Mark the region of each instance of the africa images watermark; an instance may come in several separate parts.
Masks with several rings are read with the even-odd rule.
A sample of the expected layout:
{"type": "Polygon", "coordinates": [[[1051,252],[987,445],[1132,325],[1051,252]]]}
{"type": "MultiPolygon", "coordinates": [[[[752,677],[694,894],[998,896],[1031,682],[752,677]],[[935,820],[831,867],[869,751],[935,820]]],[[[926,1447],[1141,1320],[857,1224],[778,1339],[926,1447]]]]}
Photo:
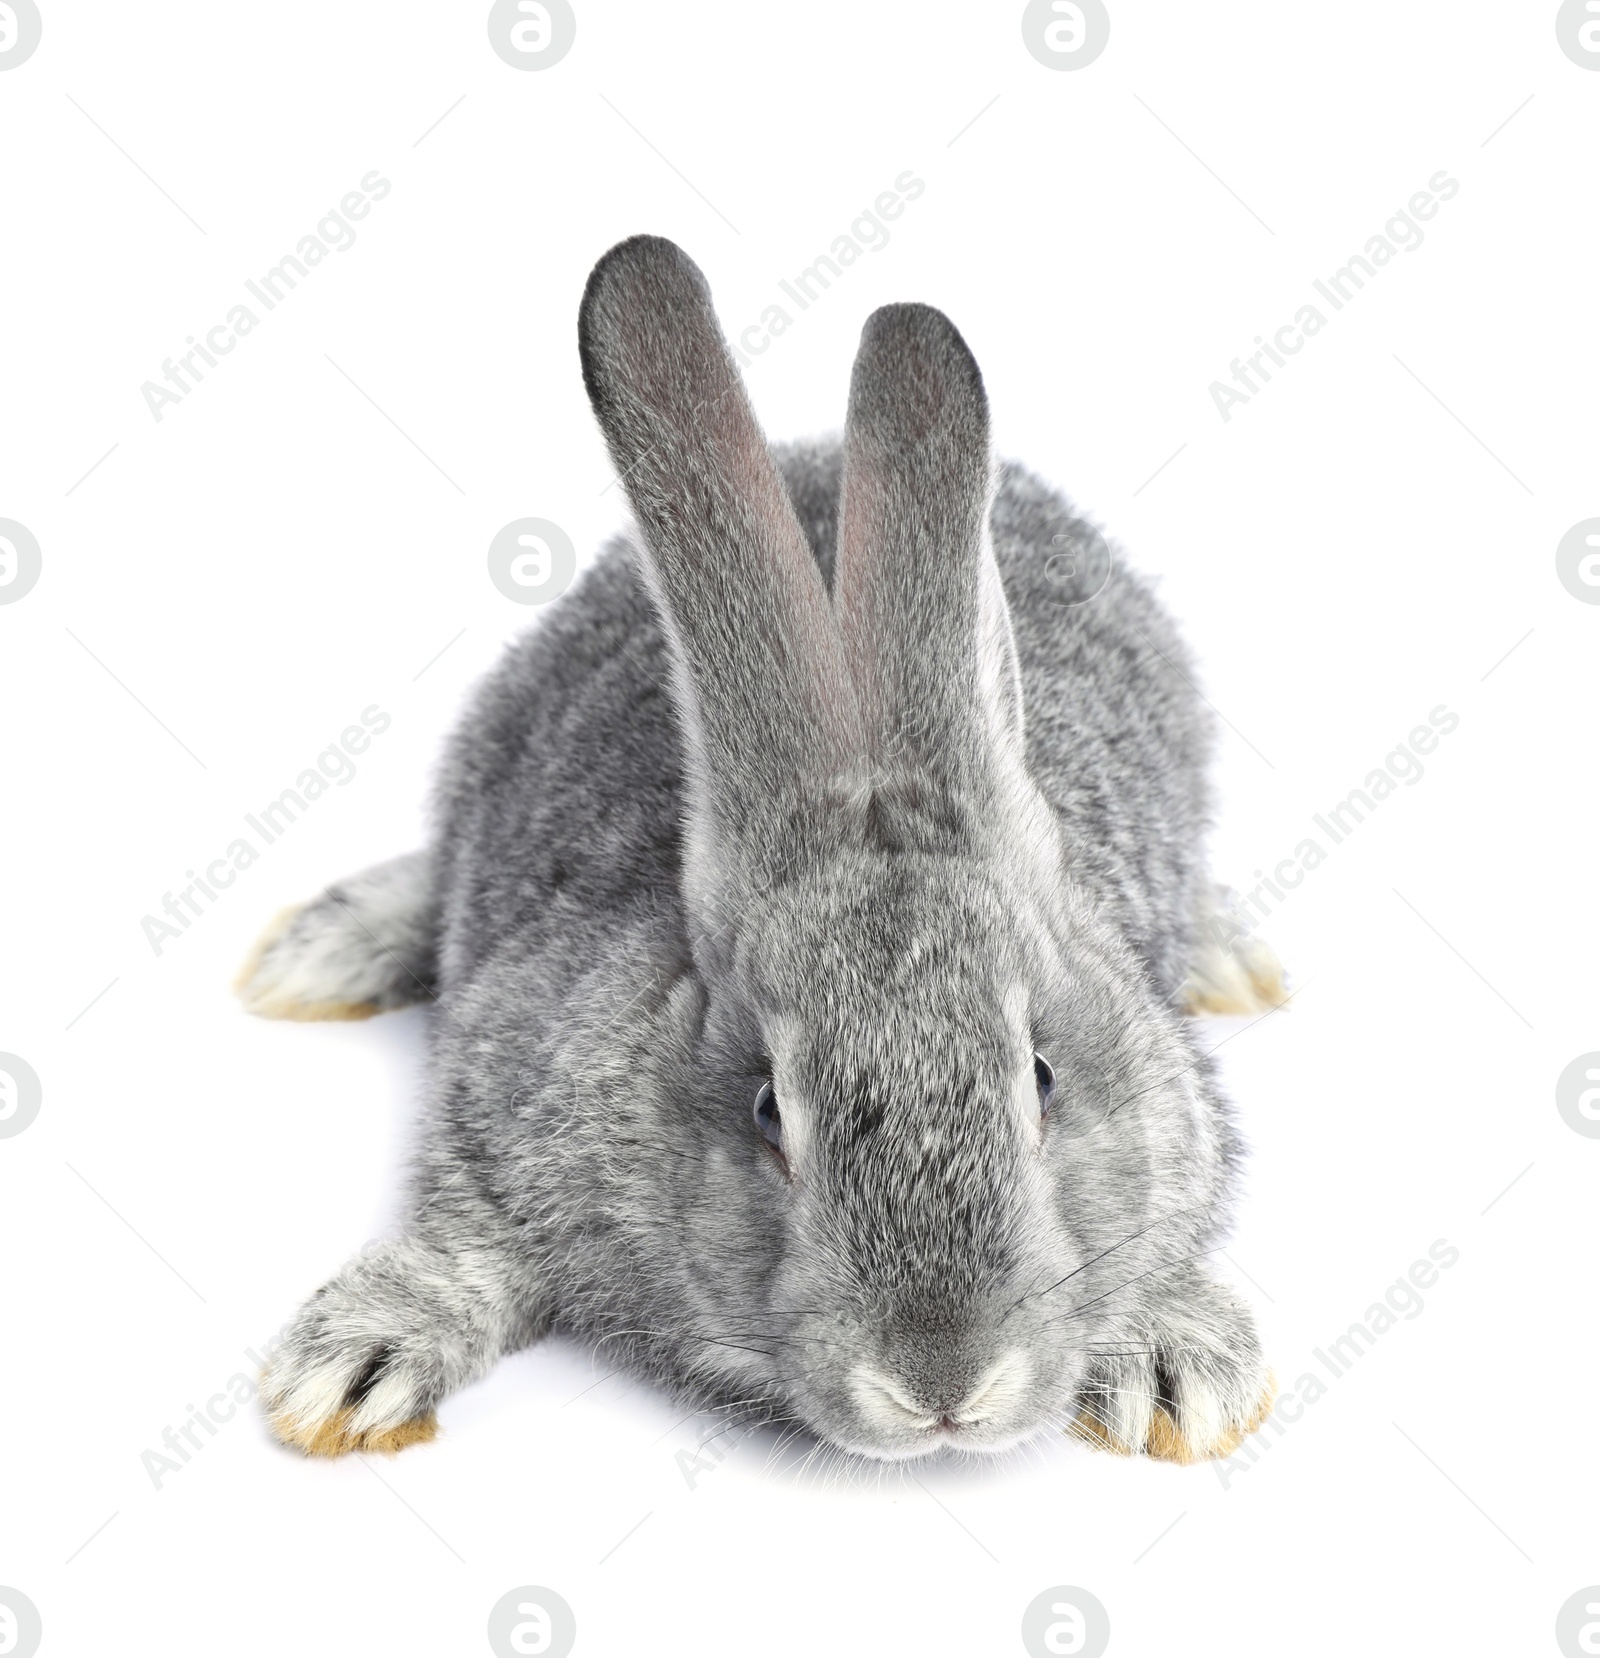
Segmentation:
{"type": "Polygon", "coordinates": [[[1385,757],[1384,766],[1371,769],[1362,784],[1324,812],[1312,813],[1312,821],[1327,840],[1308,834],[1297,843],[1292,854],[1274,864],[1270,875],[1260,868],[1253,872],[1258,884],[1246,895],[1230,894],[1228,907],[1211,916],[1206,925],[1215,944],[1229,951],[1277,909],[1306,876],[1329,858],[1332,848],[1345,842],[1400,786],[1413,787],[1425,774],[1423,758],[1437,750],[1440,739],[1458,730],[1460,717],[1442,703],[1430,711],[1427,724],[1414,725],[1407,737],[1385,757]]]}
{"type": "MultiPolygon", "coordinates": [[[[1441,205],[1459,193],[1459,183],[1442,168],[1429,179],[1427,188],[1413,193],[1404,209],[1397,209],[1380,232],[1369,237],[1362,252],[1354,255],[1325,279],[1313,279],[1312,288],[1337,313],[1402,252],[1413,253],[1423,244],[1424,233],[1418,221],[1432,220],[1441,205]]],[[[1235,357],[1229,366],[1234,385],[1214,380],[1208,389],[1224,424],[1230,420],[1233,406],[1249,402],[1273,377],[1268,361],[1280,368],[1327,324],[1328,318],[1315,303],[1301,305],[1291,321],[1276,330],[1269,341],[1259,334],[1255,338],[1257,350],[1246,358],[1235,357]]]]}
{"type": "MultiPolygon", "coordinates": [[[[884,221],[894,222],[903,215],[906,205],[919,199],[927,187],[909,168],[895,177],[892,188],[878,193],[870,207],[863,207],[847,228],[832,240],[828,249],[791,277],[779,280],[777,287],[797,311],[804,312],[866,253],[878,253],[888,246],[892,236],[884,221]]],[[[729,345],[742,367],[768,350],[771,344],[792,326],[795,319],[783,304],[775,302],[764,308],[756,322],[729,335],[729,345]]]]}
{"type": "Polygon", "coordinates": [[[373,703],[361,712],[360,723],[346,726],[337,739],[317,756],[316,764],[303,769],[293,785],[257,811],[244,814],[244,822],[254,837],[240,836],[231,841],[221,855],[207,864],[202,874],[191,868],[186,873],[187,884],[177,894],[165,892],[161,908],[166,919],[149,913],[141,917],[140,926],[155,955],[160,956],[166,943],[180,937],[205,911],[201,898],[214,905],[221,890],[232,886],[240,873],[247,869],[331,786],[345,786],[357,776],[355,757],[366,752],[374,738],[387,732],[392,722],[389,714],[373,703]]]}
{"type": "Polygon", "coordinates": [[[250,1405],[258,1396],[261,1378],[283,1334],[283,1329],[267,1344],[265,1354],[246,1347],[245,1355],[250,1367],[230,1375],[219,1390],[208,1397],[200,1406],[190,1403],[185,1406],[186,1415],[176,1427],[166,1424],[158,1441],[162,1449],[146,1448],[141,1452],[141,1465],[157,1491],[163,1489],[163,1480],[183,1470],[195,1454],[204,1449],[209,1440],[216,1438],[221,1426],[234,1419],[241,1407],[250,1405]]]}
{"type": "MultiPolygon", "coordinates": [[[[264,311],[270,312],[331,253],[348,252],[358,237],[350,221],[365,220],[373,203],[384,200],[393,186],[375,169],[362,176],[359,188],[350,191],[316,223],[315,231],[301,238],[294,253],[287,254],[257,279],[247,279],[243,286],[264,311]]],[[[249,304],[236,303],[221,322],[207,330],[202,341],[192,334],[187,337],[188,350],[162,362],[163,385],[147,379],[139,388],[156,423],[161,423],[166,405],[180,403],[205,377],[198,362],[214,369],[261,321],[249,304]]]]}
{"type": "Polygon", "coordinates": [[[1322,1400],[1335,1381],[1347,1375],[1400,1319],[1415,1320],[1427,1305],[1421,1292],[1433,1288],[1439,1281],[1439,1270],[1452,1268],[1461,1257],[1457,1246],[1442,1238],[1428,1245],[1427,1258],[1415,1260],[1404,1275],[1397,1278],[1357,1321],[1324,1347],[1313,1348],[1313,1355],[1327,1376],[1326,1380],[1313,1368],[1302,1373],[1291,1387],[1280,1392],[1259,1432],[1242,1443],[1235,1452],[1211,1465],[1225,1490],[1242,1473],[1250,1471],[1290,1425],[1302,1419],[1306,1408],[1322,1400]]]}
{"type": "Polygon", "coordinates": [[[757,1430],[755,1422],[737,1420],[723,1425],[716,1431],[697,1441],[693,1447],[680,1447],[673,1456],[674,1463],[689,1489],[695,1490],[699,1479],[719,1468],[738,1444],[757,1430]]]}

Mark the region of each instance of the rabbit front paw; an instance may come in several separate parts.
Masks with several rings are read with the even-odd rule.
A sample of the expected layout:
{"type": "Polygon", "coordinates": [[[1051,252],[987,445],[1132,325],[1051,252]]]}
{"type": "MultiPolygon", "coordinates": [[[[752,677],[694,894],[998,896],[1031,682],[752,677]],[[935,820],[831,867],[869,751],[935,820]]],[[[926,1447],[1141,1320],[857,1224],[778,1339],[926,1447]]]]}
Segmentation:
{"type": "Polygon", "coordinates": [[[1185,1464],[1227,1456],[1268,1419],[1276,1393],[1276,1383],[1262,1356],[1249,1309],[1224,1287],[1203,1280],[1168,1305],[1142,1314],[1097,1343],[1077,1398],[1077,1415],[1066,1431],[1087,1444],[1121,1454],[1139,1454],[1185,1464]]]}
{"type": "Polygon", "coordinates": [[[448,1227],[414,1232],[370,1246],[305,1303],[270,1359],[261,1396],[272,1430],[283,1442],[314,1456],[336,1456],[359,1450],[390,1453],[435,1437],[435,1408],[447,1395],[483,1374],[500,1355],[535,1338],[547,1321],[528,1273],[513,1254],[493,1248],[494,1219],[486,1210],[467,1211],[459,1198],[450,1220],[471,1243],[453,1244],[448,1227]]]}
{"type": "Polygon", "coordinates": [[[261,1397],[272,1430],[281,1441],[313,1456],[337,1456],[357,1451],[393,1452],[432,1439],[438,1428],[433,1408],[449,1387],[447,1356],[453,1344],[437,1287],[438,1275],[424,1273],[430,1257],[412,1240],[379,1243],[352,1262],[305,1303],[274,1350],[263,1378],[261,1397]]]}
{"type": "Polygon", "coordinates": [[[301,1320],[275,1353],[263,1380],[262,1396],[272,1432],[285,1444],[317,1457],[335,1457],[362,1450],[392,1454],[410,1445],[433,1440],[438,1424],[422,1368],[406,1360],[401,1344],[373,1340],[364,1330],[337,1333],[323,1320],[315,1331],[300,1329],[301,1320]]]}

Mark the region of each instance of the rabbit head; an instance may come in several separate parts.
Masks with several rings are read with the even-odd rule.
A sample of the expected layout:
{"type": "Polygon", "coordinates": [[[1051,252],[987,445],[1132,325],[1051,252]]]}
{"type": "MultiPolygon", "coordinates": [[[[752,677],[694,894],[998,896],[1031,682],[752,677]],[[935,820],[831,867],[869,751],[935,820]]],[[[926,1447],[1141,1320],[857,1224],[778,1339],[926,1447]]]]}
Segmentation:
{"type": "Polygon", "coordinates": [[[998,1450],[1064,1414],[1122,1282],[1176,1245],[1163,1217],[1204,1207],[1218,1154],[1191,1051],[1130,951],[1071,884],[1058,818],[1029,776],[1017,649],[988,529],[992,468],[984,384],[964,341],[942,313],[920,305],[885,306],[867,321],[852,378],[832,592],[819,570],[720,334],[701,272],[670,242],[639,236],[612,249],[589,278],[579,325],[585,384],[639,522],[641,565],[666,633],[684,749],[683,901],[703,1010],[692,1106],[722,1139],[694,1208],[704,1280],[740,1281],[736,1310],[763,1339],[748,1379],[780,1390],[795,1417],[837,1445],[879,1457],[912,1456],[949,1445],[998,1450]]]}

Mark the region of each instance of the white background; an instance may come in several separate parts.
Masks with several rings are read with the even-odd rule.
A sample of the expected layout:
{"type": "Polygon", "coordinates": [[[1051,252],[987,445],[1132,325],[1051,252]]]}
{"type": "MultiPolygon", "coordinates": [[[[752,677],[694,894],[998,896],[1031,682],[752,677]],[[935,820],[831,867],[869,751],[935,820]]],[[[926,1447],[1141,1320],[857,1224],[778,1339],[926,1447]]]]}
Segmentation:
{"type": "Polygon", "coordinates": [[[1052,1585],[1082,1585],[1109,1610],[1112,1653],[1554,1652],[1556,1609],[1600,1575],[1593,1420],[1595,1199],[1600,1147],[1561,1121],[1553,1086],[1573,1057],[1597,1048],[1593,608],[1557,583],[1556,542],[1599,508],[1594,189],[1600,82],[1557,49],[1553,4],[1113,5],[1110,47],[1081,72],[1051,72],[1023,49],[1019,6],[582,4],[566,61],[521,74],[489,50],[483,5],[45,5],[43,45],[0,83],[0,507],[43,546],[39,585],[0,614],[5,771],[0,1040],[43,1078],[39,1119],[0,1145],[1,1577],[39,1605],[46,1653],[485,1653],[488,1608],[514,1586],[551,1585],[576,1609],[579,1652],[1020,1654],[1022,1609],[1052,1585]],[[329,880],[420,843],[431,763],[469,688],[534,613],[487,580],[487,542],[512,517],[552,518],[587,557],[624,511],[580,388],[573,320],[586,271],[611,242],[650,229],[684,244],[739,327],[909,167],[927,184],[920,201],[748,373],[774,438],[837,426],[860,324],[878,303],[919,298],[947,309],[985,366],[1000,445],[1061,485],[1163,583],[1224,718],[1217,873],[1249,887],[1441,703],[1461,726],[1266,924],[1300,991],[1287,1014],[1209,1029],[1254,1152],[1224,1272],[1254,1299],[1285,1386],[1441,1237],[1460,1262],[1249,1470],[1177,1469],[1046,1442],[999,1463],[863,1474],[747,1441],[691,1484],[683,1469],[707,1427],[569,1345],[539,1346],[444,1405],[440,1441],[397,1458],[312,1465],[276,1447],[246,1408],[157,1489],[141,1454],[239,1371],[315,1285],[390,1223],[424,1046],[425,1015],[307,1028],[246,1018],[228,982],[262,923],[329,880]],[[139,924],[374,702],[394,721],[359,765],[157,958],[139,924]],[[393,183],[358,232],[157,424],[139,391],[373,168],[393,183]],[[1207,390],[1443,168],[1460,192],[1260,395],[1222,421],[1207,390]]]}

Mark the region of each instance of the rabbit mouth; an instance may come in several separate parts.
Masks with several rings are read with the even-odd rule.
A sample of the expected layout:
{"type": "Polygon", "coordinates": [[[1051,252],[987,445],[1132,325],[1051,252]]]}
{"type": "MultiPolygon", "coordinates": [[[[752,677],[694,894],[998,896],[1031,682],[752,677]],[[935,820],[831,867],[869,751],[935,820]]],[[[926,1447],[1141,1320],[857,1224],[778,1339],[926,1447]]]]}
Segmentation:
{"type": "Polygon", "coordinates": [[[1008,1350],[992,1362],[975,1380],[914,1383],[874,1364],[858,1364],[849,1375],[848,1386],[860,1429],[866,1429],[871,1443],[862,1444],[859,1430],[851,1448],[875,1458],[893,1460],[931,1454],[946,1448],[998,1451],[1012,1445],[1032,1431],[1023,1418],[1032,1366],[1021,1350],[1008,1350]]]}
{"type": "Polygon", "coordinates": [[[878,1463],[909,1462],[938,1456],[942,1453],[958,1453],[970,1456],[997,1456],[1032,1438],[1039,1429],[1039,1424],[1022,1424],[996,1433],[989,1424],[955,1424],[949,1427],[937,1423],[932,1427],[913,1430],[909,1437],[889,1444],[882,1439],[867,1440],[858,1434],[826,1435],[845,1452],[878,1463]]]}

